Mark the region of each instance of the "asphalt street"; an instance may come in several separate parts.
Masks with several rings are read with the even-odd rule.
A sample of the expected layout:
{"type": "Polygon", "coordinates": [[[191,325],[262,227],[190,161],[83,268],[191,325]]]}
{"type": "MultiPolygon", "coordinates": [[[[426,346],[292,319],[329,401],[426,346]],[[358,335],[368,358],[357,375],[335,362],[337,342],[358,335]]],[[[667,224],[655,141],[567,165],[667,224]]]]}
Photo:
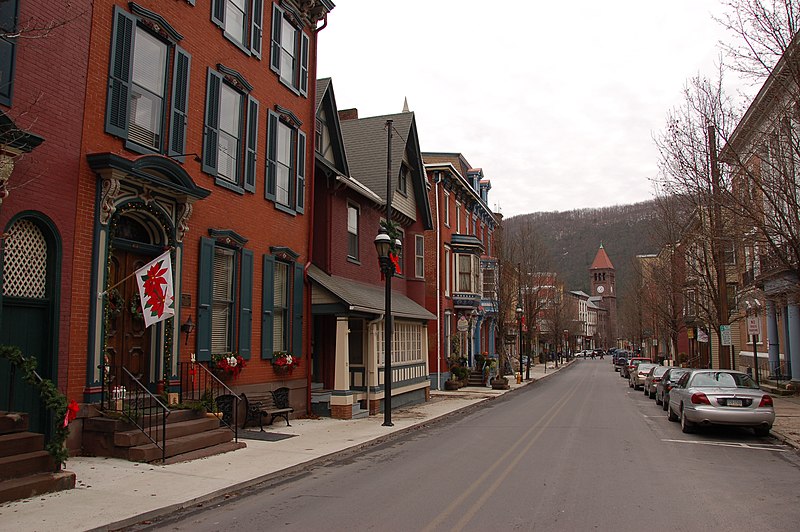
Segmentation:
{"type": "Polygon", "coordinates": [[[686,436],[643,392],[631,390],[612,368],[609,360],[581,360],[548,379],[504,396],[462,416],[455,417],[347,457],[321,464],[305,473],[235,494],[222,504],[181,513],[151,525],[158,530],[508,530],[710,530],[745,531],[792,530],[800,520],[800,505],[796,486],[800,465],[797,452],[773,439],[755,437],[750,430],[710,429],[686,436]]]}

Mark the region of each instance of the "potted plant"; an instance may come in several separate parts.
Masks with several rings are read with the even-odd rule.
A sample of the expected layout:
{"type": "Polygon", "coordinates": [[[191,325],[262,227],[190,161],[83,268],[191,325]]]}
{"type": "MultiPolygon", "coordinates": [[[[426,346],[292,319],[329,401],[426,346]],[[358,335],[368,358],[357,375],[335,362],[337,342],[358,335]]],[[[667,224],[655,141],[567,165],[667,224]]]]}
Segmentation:
{"type": "Polygon", "coordinates": [[[273,368],[276,374],[283,375],[290,374],[295,367],[299,366],[299,358],[288,352],[280,351],[274,351],[272,360],[271,360],[273,368]]]}
{"type": "Polygon", "coordinates": [[[445,381],[445,390],[452,391],[459,389],[461,387],[459,382],[455,374],[451,373],[450,378],[445,381]]]}
{"type": "Polygon", "coordinates": [[[237,378],[246,366],[247,364],[241,355],[234,353],[222,353],[218,354],[213,354],[211,361],[211,368],[220,378],[224,379],[228,377],[237,378]]]}

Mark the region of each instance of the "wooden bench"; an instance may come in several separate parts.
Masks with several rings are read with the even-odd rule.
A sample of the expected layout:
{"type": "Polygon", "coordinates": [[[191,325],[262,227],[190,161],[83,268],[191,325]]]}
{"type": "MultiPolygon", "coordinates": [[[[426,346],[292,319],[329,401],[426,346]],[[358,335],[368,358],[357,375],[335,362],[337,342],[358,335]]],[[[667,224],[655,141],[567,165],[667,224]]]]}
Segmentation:
{"type": "Polygon", "coordinates": [[[264,431],[263,426],[263,416],[270,416],[270,420],[268,424],[272,424],[277,416],[284,418],[288,426],[290,426],[288,415],[293,412],[293,408],[289,406],[288,401],[289,389],[284,387],[273,391],[268,391],[261,393],[257,392],[248,394],[241,394],[246,402],[246,418],[242,427],[243,429],[248,422],[258,420],[261,431],[264,431]]]}

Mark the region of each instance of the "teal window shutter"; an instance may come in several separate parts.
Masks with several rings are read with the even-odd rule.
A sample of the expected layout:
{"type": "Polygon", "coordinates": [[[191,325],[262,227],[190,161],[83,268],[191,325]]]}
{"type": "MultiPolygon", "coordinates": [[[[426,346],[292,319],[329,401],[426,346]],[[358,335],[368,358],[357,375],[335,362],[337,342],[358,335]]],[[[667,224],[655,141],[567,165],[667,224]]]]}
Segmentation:
{"type": "Polygon", "coordinates": [[[240,311],[238,352],[244,358],[249,360],[251,356],[252,318],[252,305],[253,297],[252,293],[253,281],[253,269],[254,257],[253,250],[243,249],[241,253],[241,274],[240,295],[239,299],[240,311]]]}
{"type": "Polygon", "coordinates": [[[213,268],[215,241],[209,238],[201,237],[200,258],[198,266],[197,322],[196,328],[197,348],[197,361],[211,361],[212,306],[213,284],[213,268]]]}
{"type": "Polygon", "coordinates": [[[273,355],[273,315],[274,301],[273,297],[274,293],[275,257],[271,255],[263,255],[263,262],[262,301],[262,324],[261,359],[272,359],[273,355]]]}
{"type": "Polygon", "coordinates": [[[263,0],[253,0],[252,3],[251,16],[250,49],[254,56],[261,59],[262,55],[263,13],[263,0]]]}
{"type": "Polygon", "coordinates": [[[301,40],[300,55],[299,91],[303,96],[307,96],[308,90],[309,55],[309,37],[304,32],[300,31],[301,40]]]}
{"type": "Polygon", "coordinates": [[[131,14],[116,6],[114,12],[111,55],[109,74],[105,130],[109,134],[128,139],[128,110],[130,95],[132,60],[133,38],[136,20],[131,14]]]}
{"type": "Polygon", "coordinates": [[[296,165],[297,169],[296,198],[296,211],[299,213],[304,213],[305,195],[306,169],[306,136],[303,132],[298,130],[297,149],[297,161],[296,165]]]}
{"type": "Polygon", "coordinates": [[[295,264],[294,273],[293,315],[292,334],[292,354],[299,357],[302,356],[303,346],[303,315],[304,303],[303,299],[304,291],[304,269],[302,264],[295,264]]]}
{"type": "Polygon", "coordinates": [[[274,202],[276,198],[276,156],[278,128],[278,116],[270,110],[268,116],[267,141],[267,158],[265,188],[265,198],[274,202]]]}
{"type": "Polygon", "coordinates": [[[283,17],[284,12],[277,4],[273,4],[272,17],[271,43],[270,54],[270,69],[279,74],[280,74],[281,53],[282,49],[281,44],[281,37],[283,17]]]}
{"type": "Polygon", "coordinates": [[[176,51],[173,78],[172,105],[170,117],[170,144],[168,154],[176,157],[180,162],[184,159],[187,124],[189,85],[190,77],[191,55],[179,47],[176,47],[176,51]]]}
{"type": "Polygon", "coordinates": [[[206,102],[206,111],[203,144],[203,156],[202,171],[215,176],[217,175],[218,155],[219,124],[220,102],[220,96],[222,77],[219,73],[209,68],[208,72],[206,102]]]}
{"type": "Polygon", "coordinates": [[[259,101],[249,95],[248,99],[247,122],[246,126],[247,130],[246,146],[245,169],[244,190],[251,192],[255,192],[256,167],[257,156],[259,101]]]}
{"type": "Polygon", "coordinates": [[[222,28],[224,28],[225,18],[226,4],[226,0],[212,0],[212,8],[211,19],[213,23],[222,28]]]}

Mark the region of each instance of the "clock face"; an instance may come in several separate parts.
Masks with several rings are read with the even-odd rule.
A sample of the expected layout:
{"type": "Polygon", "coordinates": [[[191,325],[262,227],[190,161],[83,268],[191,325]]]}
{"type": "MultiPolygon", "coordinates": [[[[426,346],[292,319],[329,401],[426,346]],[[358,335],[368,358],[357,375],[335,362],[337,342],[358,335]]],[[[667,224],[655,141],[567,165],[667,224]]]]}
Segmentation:
{"type": "Polygon", "coordinates": [[[596,289],[597,293],[602,294],[604,291],[604,286],[602,285],[598,285],[596,289]]]}

